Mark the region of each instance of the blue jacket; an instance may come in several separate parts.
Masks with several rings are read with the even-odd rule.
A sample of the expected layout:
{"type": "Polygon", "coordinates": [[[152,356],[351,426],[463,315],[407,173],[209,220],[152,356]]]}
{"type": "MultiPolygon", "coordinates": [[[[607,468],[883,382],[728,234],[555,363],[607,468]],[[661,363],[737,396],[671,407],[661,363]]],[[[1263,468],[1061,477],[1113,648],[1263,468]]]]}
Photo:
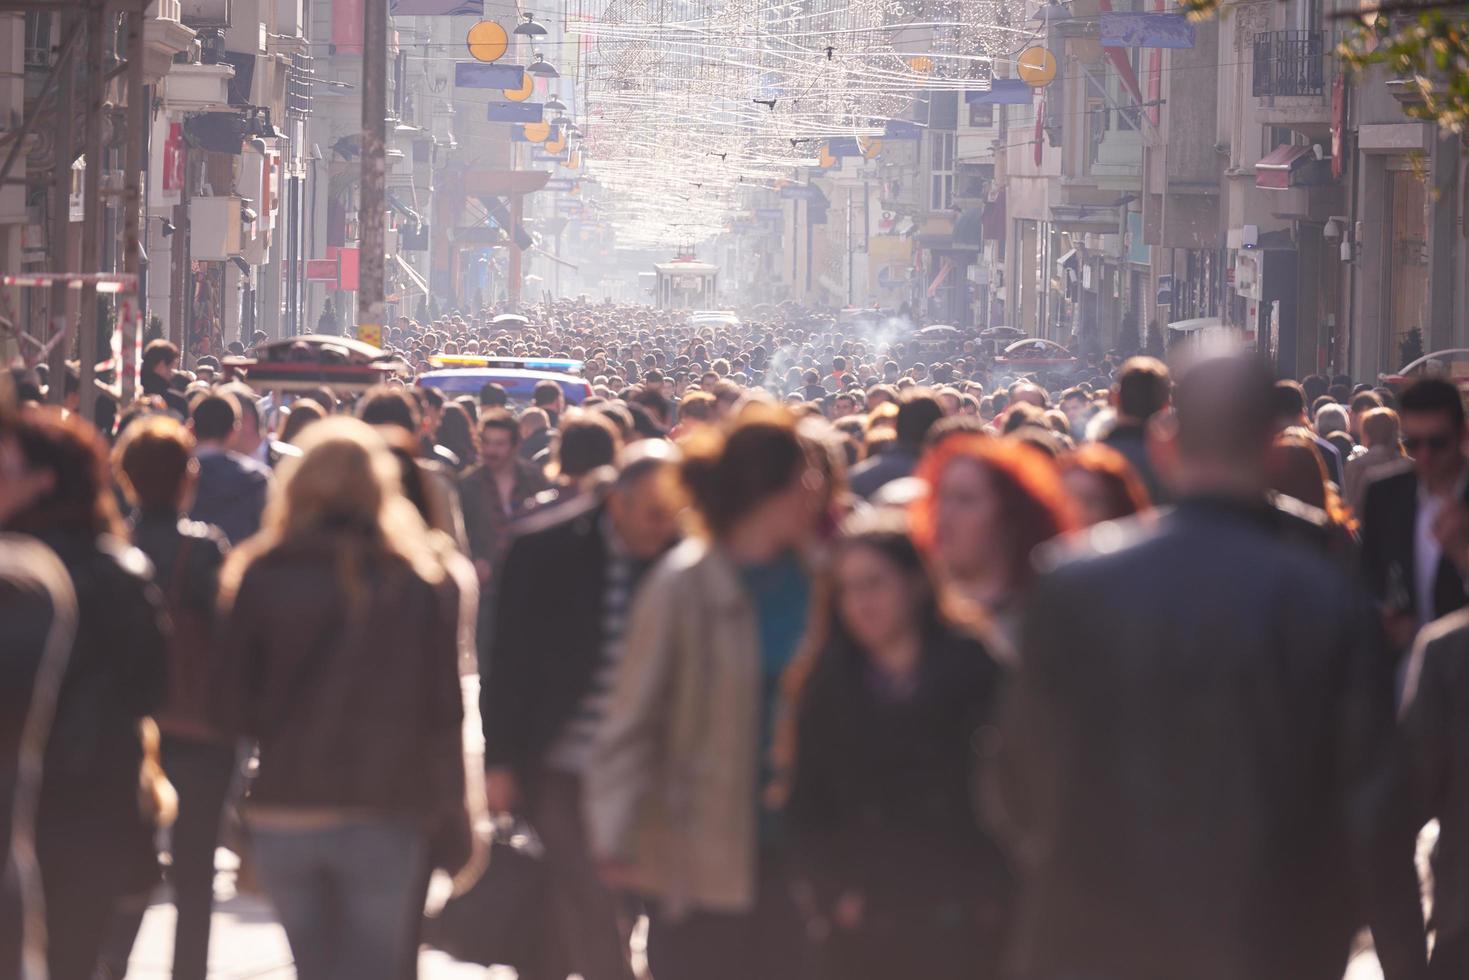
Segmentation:
{"type": "Polygon", "coordinates": [[[270,470],[254,459],[232,451],[206,451],[197,454],[200,469],[195,501],[188,515],[191,519],[218,527],[233,546],[258,532],[272,479],[270,470]]]}

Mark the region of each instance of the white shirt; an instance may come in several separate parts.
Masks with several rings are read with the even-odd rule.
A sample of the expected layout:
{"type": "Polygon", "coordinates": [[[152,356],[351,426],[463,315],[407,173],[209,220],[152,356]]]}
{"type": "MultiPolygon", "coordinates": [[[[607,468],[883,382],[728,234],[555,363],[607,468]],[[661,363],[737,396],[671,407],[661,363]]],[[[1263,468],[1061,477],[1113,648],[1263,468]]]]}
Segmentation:
{"type": "Polygon", "coordinates": [[[1462,500],[1469,483],[1469,469],[1458,478],[1450,495],[1442,496],[1430,493],[1420,481],[1418,488],[1418,504],[1415,523],[1414,576],[1417,615],[1420,624],[1426,624],[1437,619],[1435,605],[1435,588],[1439,564],[1443,557],[1442,548],[1433,530],[1435,522],[1449,500],[1462,500]]]}

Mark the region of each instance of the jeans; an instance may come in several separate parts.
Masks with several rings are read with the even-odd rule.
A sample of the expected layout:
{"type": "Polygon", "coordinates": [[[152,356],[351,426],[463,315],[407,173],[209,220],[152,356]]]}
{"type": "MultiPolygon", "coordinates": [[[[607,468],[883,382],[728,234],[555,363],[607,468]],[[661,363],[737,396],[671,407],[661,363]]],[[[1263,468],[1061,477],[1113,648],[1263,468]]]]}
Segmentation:
{"type": "Polygon", "coordinates": [[[412,821],[384,819],[348,819],[319,828],[303,829],[252,826],[250,838],[261,878],[286,932],[300,980],[400,980],[404,965],[414,957],[427,882],[427,841],[423,828],[412,821]]]}
{"type": "Polygon", "coordinates": [[[233,745],[164,736],[161,745],[162,763],[179,796],[179,813],[172,831],[170,878],[177,912],[172,980],[206,980],[208,951],[214,891],[215,855],[222,813],[235,772],[236,753],[233,745]]]}

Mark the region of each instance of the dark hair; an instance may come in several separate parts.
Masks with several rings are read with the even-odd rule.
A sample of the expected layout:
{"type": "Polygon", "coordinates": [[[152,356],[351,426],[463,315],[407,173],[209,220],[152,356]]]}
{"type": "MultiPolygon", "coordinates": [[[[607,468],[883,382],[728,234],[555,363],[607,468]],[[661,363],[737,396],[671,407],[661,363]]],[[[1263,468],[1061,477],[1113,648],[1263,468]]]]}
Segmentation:
{"type": "Polygon", "coordinates": [[[1170,381],[1168,369],[1161,361],[1151,357],[1134,357],[1125,362],[1118,377],[1117,386],[1117,409],[1120,414],[1139,421],[1147,421],[1168,405],[1170,392],[1170,381]]]}
{"type": "Polygon", "coordinates": [[[1349,405],[1350,411],[1359,415],[1367,412],[1375,408],[1383,407],[1383,402],[1380,396],[1374,391],[1369,389],[1358,392],[1351,397],[1349,405]]]}
{"type": "Polygon", "coordinates": [[[1458,388],[1454,383],[1442,378],[1430,377],[1414,381],[1399,396],[1399,414],[1404,416],[1414,413],[1444,413],[1448,414],[1456,431],[1463,428],[1465,415],[1462,397],[1458,388]]]}
{"type": "Polygon", "coordinates": [[[192,459],[194,439],[183,425],[169,416],[155,415],[131,425],[117,452],[117,470],[130,497],[139,509],[175,509],[178,505],[192,459]]]}
{"type": "Polygon", "coordinates": [[[507,405],[509,400],[507,391],[502,385],[492,382],[488,382],[481,387],[479,393],[479,401],[481,406],[489,408],[503,408],[507,405]]]}
{"type": "Polygon", "coordinates": [[[339,406],[338,400],[333,390],[325,385],[314,388],[308,389],[299,393],[299,397],[315,402],[327,415],[335,413],[339,406]]]}
{"type": "Polygon", "coordinates": [[[508,410],[501,408],[491,408],[481,413],[479,421],[479,430],[482,434],[487,429],[498,429],[507,432],[510,436],[512,446],[517,446],[520,441],[520,430],[518,422],[508,410]]]}
{"type": "Polygon", "coordinates": [[[924,392],[916,392],[905,397],[899,402],[895,428],[898,443],[911,449],[916,449],[921,446],[930,428],[944,416],[941,404],[932,396],[924,392]]]}
{"type": "Polygon", "coordinates": [[[1306,411],[1306,401],[1304,392],[1300,384],[1287,378],[1275,383],[1270,401],[1272,412],[1277,420],[1294,420],[1306,411]]]}
{"type": "Polygon", "coordinates": [[[464,407],[456,402],[450,402],[445,405],[435,436],[436,441],[457,455],[462,465],[466,467],[475,463],[478,452],[473,433],[473,426],[470,416],[464,407]]]}
{"type": "Polygon", "coordinates": [[[139,370],[144,374],[151,372],[160,364],[176,364],[180,356],[179,347],[166,339],[160,338],[149,342],[144,349],[139,370]]]}
{"type": "Polygon", "coordinates": [[[279,436],[281,442],[294,445],[301,432],[311,423],[323,419],[326,414],[323,408],[311,399],[298,399],[291,405],[290,410],[279,436]]]}
{"type": "Polygon", "coordinates": [[[680,419],[684,419],[703,422],[712,419],[715,403],[715,399],[711,394],[700,391],[688,393],[679,404],[680,419]]]}
{"type": "Polygon", "coordinates": [[[203,441],[213,441],[227,439],[232,435],[239,423],[239,407],[234,395],[228,392],[218,392],[204,397],[194,406],[192,416],[192,426],[196,439],[203,441]]]}
{"type": "Polygon", "coordinates": [[[716,537],[726,533],[768,499],[790,486],[810,463],[789,412],[762,406],[746,411],[737,423],[723,433],[709,426],[693,434],[685,445],[681,476],[706,527],[716,537]]]}
{"type": "MultiPolygon", "coordinates": [[[[1195,458],[1206,458],[1237,463],[1262,461],[1270,445],[1286,396],[1278,395],[1268,367],[1258,358],[1242,356],[1222,356],[1202,360],[1190,366],[1179,379],[1174,395],[1176,443],[1181,454],[1195,458]]],[[[1300,392],[1292,387],[1292,403],[1299,406],[1300,392]]]]}
{"type": "Polygon", "coordinates": [[[671,414],[672,405],[667,398],[655,389],[645,388],[633,396],[630,401],[645,408],[659,420],[667,421],[671,414]]]}
{"type": "Polygon", "coordinates": [[[601,413],[577,411],[568,414],[560,428],[556,458],[560,475],[577,480],[599,467],[612,465],[615,459],[620,439],[615,425],[601,413]]]}
{"type": "Polygon", "coordinates": [[[535,385],[532,398],[533,405],[543,408],[554,404],[563,397],[562,389],[557,382],[549,380],[541,380],[535,385]]]}
{"type": "Polygon", "coordinates": [[[67,414],[55,407],[34,407],[22,413],[15,432],[27,468],[49,472],[53,477],[51,486],[24,509],[11,516],[5,528],[29,534],[55,529],[78,529],[96,535],[107,533],[124,536],[125,530],[119,517],[108,471],[107,446],[96,428],[76,414],[67,414]]]}
{"type": "Polygon", "coordinates": [[[357,414],[360,420],[370,425],[388,425],[397,426],[411,433],[417,433],[421,419],[420,411],[417,402],[403,390],[385,386],[378,386],[368,391],[358,405],[357,414]]]}

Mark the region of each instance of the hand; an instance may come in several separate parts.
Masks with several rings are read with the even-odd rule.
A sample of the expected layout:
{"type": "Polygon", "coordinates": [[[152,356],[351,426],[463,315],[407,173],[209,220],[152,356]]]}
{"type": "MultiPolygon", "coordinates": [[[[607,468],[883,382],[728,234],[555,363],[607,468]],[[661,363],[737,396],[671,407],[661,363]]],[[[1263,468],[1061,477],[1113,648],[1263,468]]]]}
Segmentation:
{"type": "Polygon", "coordinates": [[[511,813],[518,809],[520,802],[520,792],[517,778],[511,770],[502,766],[486,770],[485,779],[485,794],[487,810],[492,814],[511,813]]]}
{"type": "Polygon", "coordinates": [[[832,920],[839,928],[849,931],[859,928],[864,918],[865,904],[865,898],[860,892],[848,890],[842,893],[833,905],[832,920]]]}
{"type": "Polygon", "coordinates": [[[1443,553],[1461,572],[1469,566],[1469,505],[1458,502],[1444,505],[1435,519],[1432,528],[1432,533],[1441,546],[1443,553]]]}

